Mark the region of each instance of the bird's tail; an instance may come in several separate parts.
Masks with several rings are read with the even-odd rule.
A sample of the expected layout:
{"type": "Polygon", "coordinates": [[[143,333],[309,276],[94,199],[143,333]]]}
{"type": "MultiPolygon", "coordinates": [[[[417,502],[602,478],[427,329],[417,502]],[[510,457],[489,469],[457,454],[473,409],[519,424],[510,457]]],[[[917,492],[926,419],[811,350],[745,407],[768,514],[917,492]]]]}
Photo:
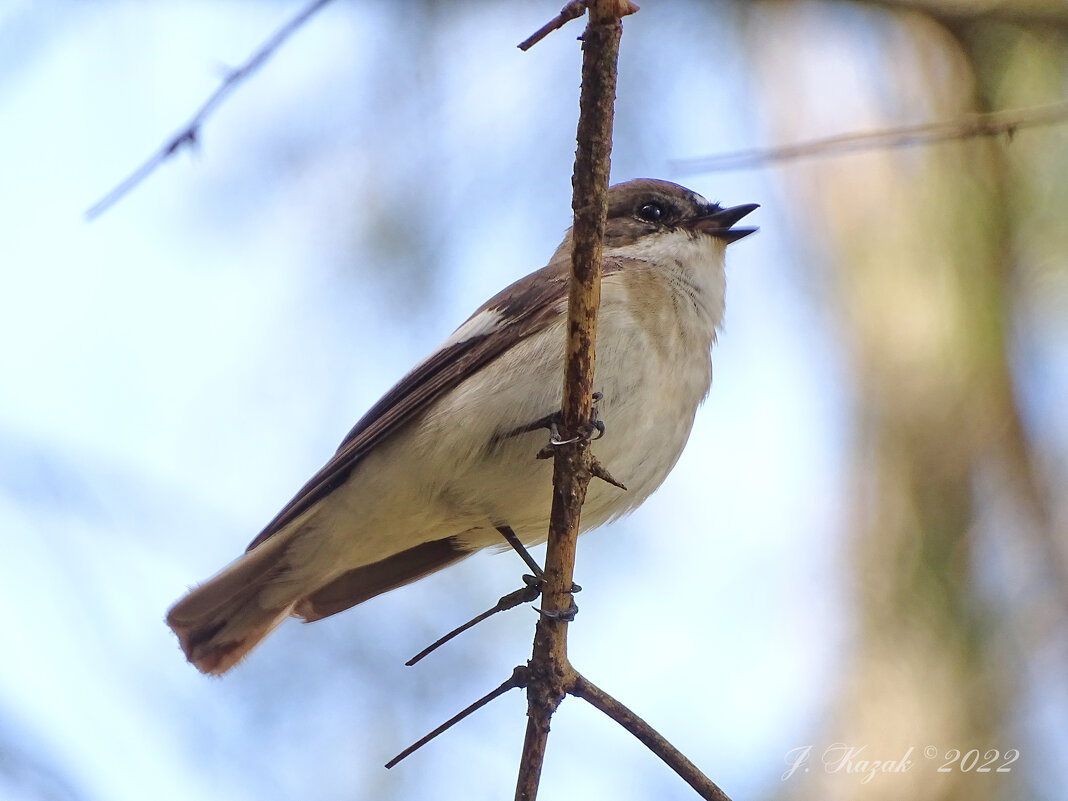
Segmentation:
{"type": "Polygon", "coordinates": [[[285,537],[275,537],[243,555],[210,579],[191,590],[168,611],[165,621],[175,633],[188,660],[202,672],[218,675],[230,669],[290,614],[300,598],[308,589],[294,582],[286,561],[285,537]]]}
{"type": "Polygon", "coordinates": [[[202,672],[219,675],[230,669],[292,613],[306,621],[318,620],[337,613],[445,567],[473,553],[455,536],[426,542],[370,563],[331,574],[301,558],[289,532],[280,532],[258,544],[212,578],[191,590],[169,610],[165,621],[176,634],[188,660],[202,672]]]}

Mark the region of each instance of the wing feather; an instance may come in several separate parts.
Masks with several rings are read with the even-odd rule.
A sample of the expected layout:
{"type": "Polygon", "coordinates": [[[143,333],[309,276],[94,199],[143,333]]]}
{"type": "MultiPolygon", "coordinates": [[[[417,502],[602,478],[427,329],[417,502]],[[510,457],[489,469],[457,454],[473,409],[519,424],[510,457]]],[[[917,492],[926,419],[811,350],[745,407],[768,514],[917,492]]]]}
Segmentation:
{"type": "Polygon", "coordinates": [[[364,415],[344,439],[334,456],[308,482],[248,546],[249,551],[259,546],[344,483],[363,457],[372,449],[420,415],[440,397],[486,366],[517,342],[542,330],[556,318],[567,299],[570,260],[557,259],[546,267],[519,280],[486,302],[468,321],[485,312],[497,312],[501,321],[492,330],[444,345],[410,371],[364,415]]]}

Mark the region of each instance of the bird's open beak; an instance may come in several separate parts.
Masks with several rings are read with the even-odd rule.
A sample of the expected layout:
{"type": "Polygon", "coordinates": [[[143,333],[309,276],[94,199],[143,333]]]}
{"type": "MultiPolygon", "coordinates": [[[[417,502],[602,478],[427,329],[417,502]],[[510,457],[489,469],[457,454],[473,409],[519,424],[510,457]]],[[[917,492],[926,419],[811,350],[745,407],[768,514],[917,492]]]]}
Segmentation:
{"type": "Polygon", "coordinates": [[[686,221],[684,225],[692,230],[714,236],[723,240],[727,243],[733,243],[758,230],[757,228],[731,228],[734,224],[759,207],[759,204],[747,204],[724,209],[720,209],[706,216],[686,221]]]}

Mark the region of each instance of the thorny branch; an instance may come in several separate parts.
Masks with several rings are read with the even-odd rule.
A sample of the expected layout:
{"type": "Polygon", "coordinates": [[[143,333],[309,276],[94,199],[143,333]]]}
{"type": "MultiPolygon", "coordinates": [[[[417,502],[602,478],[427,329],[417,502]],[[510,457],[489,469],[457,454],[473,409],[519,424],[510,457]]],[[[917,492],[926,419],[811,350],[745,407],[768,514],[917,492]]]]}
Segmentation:
{"type": "Polygon", "coordinates": [[[184,147],[194,147],[199,139],[201,126],[208,117],[238,85],[263,65],[284,42],[309,19],[333,0],[314,0],[277,30],[241,65],[228,73],[222,83],[206,100],[181,130],[109,192],[86,211],[86,220],[93,221],[142,182],[159,166],[184,147]]]}
{"type": "Polygon", "coordinates": [[[561,415],[561,440],[575,440],[557,447],[554,460],[553,497],[544,570],[543,612],[537,624],[527,683],[528,719],[515,795],[516,801],[533,801],[537,795],[551,718],[567,690],[568,679],[574,672],[568,661],[566,645],[568,611],[575,606],[571,592],[580,513],[591,476],[589,442],[577,435],[590,423],[593,400],[594,351],[604,230],[606,219],[618,50],[622,27],[621,18],[638,10],[626,0],[591,0],[587,4],[589,19],[583,37],[582,77],[572,204],[574,215],[572,261],[561,415]]]}

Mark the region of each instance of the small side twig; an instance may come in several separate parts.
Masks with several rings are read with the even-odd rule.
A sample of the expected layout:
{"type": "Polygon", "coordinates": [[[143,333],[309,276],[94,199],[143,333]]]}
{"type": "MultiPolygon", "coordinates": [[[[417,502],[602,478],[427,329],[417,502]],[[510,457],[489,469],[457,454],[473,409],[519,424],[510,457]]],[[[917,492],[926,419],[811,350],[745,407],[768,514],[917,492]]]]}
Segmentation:
{"type": "Polygon", "coordinates": [[[843,134],[785,146],[749,149],[712,156],[675,160],[671,164],[675,172],[682,174],[749,169],[775,163],[791,161],[808,157],[827,156],[867,150],[896,148],[980,137],[1005,135],[1011,140],[1019,129],[1068,122],[1068,102],[1058,102],[1036,107],[977,114],[958,120],[892,128],[868,132],[843,134]]]}
{"type": "Polygon", "coordinates": [[[512,676],[496,688],[482,697],[414,743],[385,764],[386,769],[391,768],[423,746],[462,720],[511,689],[525,687],[528,680],[528,669],[524,666],[519,666],[514,669],[512,676]]]}
{"type": "Polygon", "coordinates": [[[561,28],[568,22],[581,16],[585,13],[587,5],[586,0],[573,0],[565,5],[557,16],[544,25],[533,34],[518,45],[519,49],[526,51],[546,37],[550,33],[561,28]]]}
{"type": "Polygon", "coordinates": [[[406,662],[406,666],[413,666],[434,651],[451,640],[479,623],[495,614],[509,610],[521,604],[534,601],[541,593],[540,583],[532,577],[524,576],[532,579],[526,586],[501,597],[494,606],[446,634],[425,648],[406,662]]]}
{"type": "Polygon", "coordinates": [[[601,711],[633,735],[692,787],[705,801],[730,801],[729,797],[694,765],[690,760],[640,717],[616,699],[599,688],[574,670],[568,693],[584,700],[601,711]]]}
{"type": "Polygon", "coordinates": [[[238,85],[264,64],[267,60],[289,37],[311,17],[333,0],[314,0],[272,34],[243,64],[229,72],[219,87],[213,92],[181,130],[109,192],[86,211],[86,219],[91,221],[99,216],[143,181],[159,166],[185,146],[194,146],[198,140],[201,126],[207,118],[238,85]]]}

